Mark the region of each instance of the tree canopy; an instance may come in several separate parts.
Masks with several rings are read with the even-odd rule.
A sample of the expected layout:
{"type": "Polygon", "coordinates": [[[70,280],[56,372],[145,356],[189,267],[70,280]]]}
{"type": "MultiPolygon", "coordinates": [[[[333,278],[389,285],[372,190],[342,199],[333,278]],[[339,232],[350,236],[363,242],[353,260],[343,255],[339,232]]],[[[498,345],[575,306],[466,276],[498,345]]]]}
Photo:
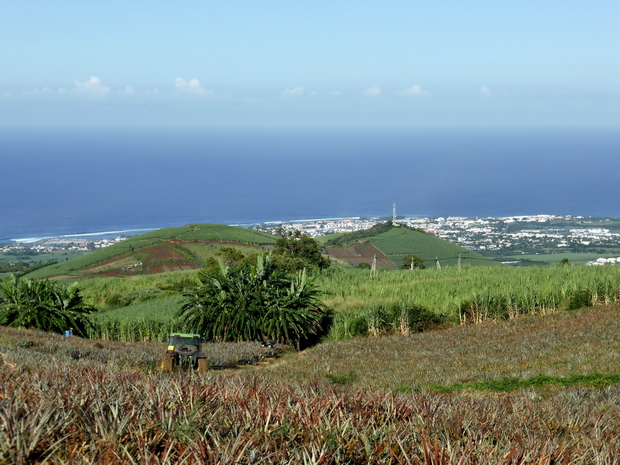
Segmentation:
{"type": "Polygon", "coordinates": [[[289,271],[297,271],[302,269],[315,270],[328,268],[330,264],[329,260],[322,254],[319,244],[313,239],[306,234],[302,233],[298,230],[288,232],[276,242],[273,252],[273,259],[275,264],[280,268],[289,271]]]}
{"type": "Polygon", "coordinates": [[[409,254],[402,258],[403,265],[400,267],[403,269],[425,269],[426,267],[424,262],[421,258],[416,255],[409,254]]]}

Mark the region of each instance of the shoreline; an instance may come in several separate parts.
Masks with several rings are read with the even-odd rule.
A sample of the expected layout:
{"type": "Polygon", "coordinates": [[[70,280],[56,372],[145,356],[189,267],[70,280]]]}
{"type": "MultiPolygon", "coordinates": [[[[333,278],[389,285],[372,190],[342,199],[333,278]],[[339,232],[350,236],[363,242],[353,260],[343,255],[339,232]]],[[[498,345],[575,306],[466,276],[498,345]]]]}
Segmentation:
{"type": "MultiPolygon", "coordinates": [[[[9,245],[33,245],[40,242],[56,240],[66,242],[73,240],[77,242],[119,238],[120,237],[129,237],[169,227],[182,227],[192,223],[188,223],[178,226],[166,226],[150,228],[142,228],[120,229],[79,233],[61,234],[57,235],[51,234],[32,235],[29,237],[0,239],[0,244],[9,245]]],[[[563,220],[576,219],[618,219],[611,217],[536,214],[537,215],[517,215],[494,217],[459,217],[455,216],[443,217],[430,217],[397,215],[396,220],[409,224],[424,221],[433,221],[440,220],[451,221],[466,220],[470,221],[477,220],[491,220],[511,222],[541,222],[553,219],[563,220]]],[[[273,229],[280,225],[286,226],[297,225],[312,225],[339,222],[362,222],[366,223],[386,221],[393,218],[383,216],[379,217],[363,216],[353,216],[349,217],[336,217],[305,219],[299,219],[284,221],[270,221],[246,223],[235,223],[227,225],[249,228],[258,228],[273,229]]]]}

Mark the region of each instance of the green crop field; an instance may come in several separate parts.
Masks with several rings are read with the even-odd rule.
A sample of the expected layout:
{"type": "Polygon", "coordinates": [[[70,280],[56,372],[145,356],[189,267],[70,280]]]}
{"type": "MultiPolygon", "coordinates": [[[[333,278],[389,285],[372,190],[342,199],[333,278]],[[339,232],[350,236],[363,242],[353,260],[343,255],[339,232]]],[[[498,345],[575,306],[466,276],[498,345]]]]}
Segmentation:
{"type": "Polygon", "coordinates": [[[204,263],[208,258],[213,257],[223,248],[232,246],[243,254],[248,255],[254,253],[259,253],[265,250],[261,246],[237,243],[232,244],[226,243],[213,243],[209,244],[197,243],[183,243],[185,244],[175,245],[175,249],[180,251],[193,258],[200,263],[204,263]]]}
{"type": "Polygon", "coordinates": [[[184,271],[180,272],[172,272],[146,276],[147,275],[126,277],[98,278],[80,281],[78,284],[82,294],[89,304],[99,308],[116,308],[116,302],[130,294],[154,289],[172,294],[177,294],[185,288],[195,284],[196,271],[184,271]]]}
{"type": "MultiPolygon", "coordinates": [[[[488,320],[516,318],[521,315],[542,314],[600,304],[611,304],[619,301],[620,267],[591,267],[581,265],[525,268],[504,266],[486,267],[464,266],[460,272],[454,267],[420,270],[386,270],[372,274],[368,271],[353,269],[333,269],[317,274],[315,283],[322,292],[321,299],[334,313],[333,322],[328,338],[338,340],[360,335],[401,334],[416,330],[403,322],[415,311],[418,323],[425,327],[425,318],[429,326],[445,325],[457,325],[463,322],[480,322],[488,320]]],[[[167,305],[165,313],[171,319],[180,305],[179,301],[159,298],[178,295],[187,287],[193,285],[195,271],[126,278],[101,278],[79,282],[79,286],[87,302],[105,310],[109,317],[131,327],[138,313],[142,321],[148,319],[148,302],[158,302],[167,305]],[[133,305],[151,297],[158,297],[147,302],[137,313],[133,305]]],[[[162,321],[160,314],[152,320],[162,321]]],[[[135,334],[130,329],[122,334],[135,334]]]]}
{"type": "Polygon", "coordinates": [[[161,342],[166,340],[168,334],[172,332],[181,332],[185,329],[179,324],[175,325],[173,321],[174,313],[182,306],[183,298],[179,295],[166,295],[160,296],[156,296],[122,308],[94,314],[91,319],[93,326],[89,333],[91,339],[154,342],[161,342]]]}
{"type": "Polygon", "coordinates": [[[113,258],[157,243],[158,239],[147,239],[149,240],[135,239],[141,236],[136,236],[136,238],[131,238],[108,247],[103,248],[86,254],[67,262],[63,262],[43,268],[27,275],[28,278],[39,279],[62,275],[68,275],[84,268],[113,258]]]}

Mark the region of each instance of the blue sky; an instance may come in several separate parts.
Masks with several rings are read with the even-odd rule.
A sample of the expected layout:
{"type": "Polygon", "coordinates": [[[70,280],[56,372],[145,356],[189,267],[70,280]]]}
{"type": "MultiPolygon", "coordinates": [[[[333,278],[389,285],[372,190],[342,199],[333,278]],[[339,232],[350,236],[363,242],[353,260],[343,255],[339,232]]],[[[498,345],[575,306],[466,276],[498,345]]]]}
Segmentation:
{"type": "Polygon", "coordinates": [[[376,1],[192,1],[178,2],[150,0],[91,2],[37,0],[5,4],[0,17],[0,126],[100,126],[111,125],[170,126],[174,125],[279,127],[284,126],[513,126],[618,126],[620,119],[620,4],[617,0],[565,1],[376,1]]]}

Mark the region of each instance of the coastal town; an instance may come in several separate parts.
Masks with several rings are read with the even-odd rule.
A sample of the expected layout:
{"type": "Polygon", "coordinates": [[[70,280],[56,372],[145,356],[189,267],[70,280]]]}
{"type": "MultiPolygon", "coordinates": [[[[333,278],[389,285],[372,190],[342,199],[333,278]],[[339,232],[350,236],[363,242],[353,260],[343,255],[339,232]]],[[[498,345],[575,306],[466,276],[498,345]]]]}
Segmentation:
{"type": "Polygon", "coordinates": [[[499,257],[520,254],[547,254],[564,252],[600,254],[605,256],[595,259],[590,264],[596,265],[620,262],[620,258],[606,256],[614,253],[620,256],[620,221],[616,219],[561,215],[531,215],[490,218],[443,217],[433,218],[361,218],[329,219],[301,222],[294,222],[263,228],[269,231],[279,228],[285,231],[297,229],[312,237],[363,230],[383,221],[391,220],[395,223],[417,228],[470,250],[492,257],[499,257]]]}
{"type": "MultiPolygon", "coordinates": [[[[376,224],[390,220],[395,223],[419,229],[483,255],[497,257],[519,254],[546,254],[563,252],[600,254],[601,258],[593,260],[591,264],[620,263],[620,259],[608,255],[620,255],[620,219],[559,215],[532,215],[491,218],[439,217],[435,218],[407,218],[403,217],[381,218],[341,218],[308,220],[283,223],[265,223],[255,228],[270,233],[282,233],[287,231],[298,230],[314,238],[328,235],[369,229],[376,224]]],[[[86,237],[70,237],[48,238],[29,243],[0,244],[0,259],[6,260],[6,256],[29,255],[43,255],[61,251],[86,252],[109,246],[124,240],[125,235],[113,238],[97,239],[86,237]]]]}

